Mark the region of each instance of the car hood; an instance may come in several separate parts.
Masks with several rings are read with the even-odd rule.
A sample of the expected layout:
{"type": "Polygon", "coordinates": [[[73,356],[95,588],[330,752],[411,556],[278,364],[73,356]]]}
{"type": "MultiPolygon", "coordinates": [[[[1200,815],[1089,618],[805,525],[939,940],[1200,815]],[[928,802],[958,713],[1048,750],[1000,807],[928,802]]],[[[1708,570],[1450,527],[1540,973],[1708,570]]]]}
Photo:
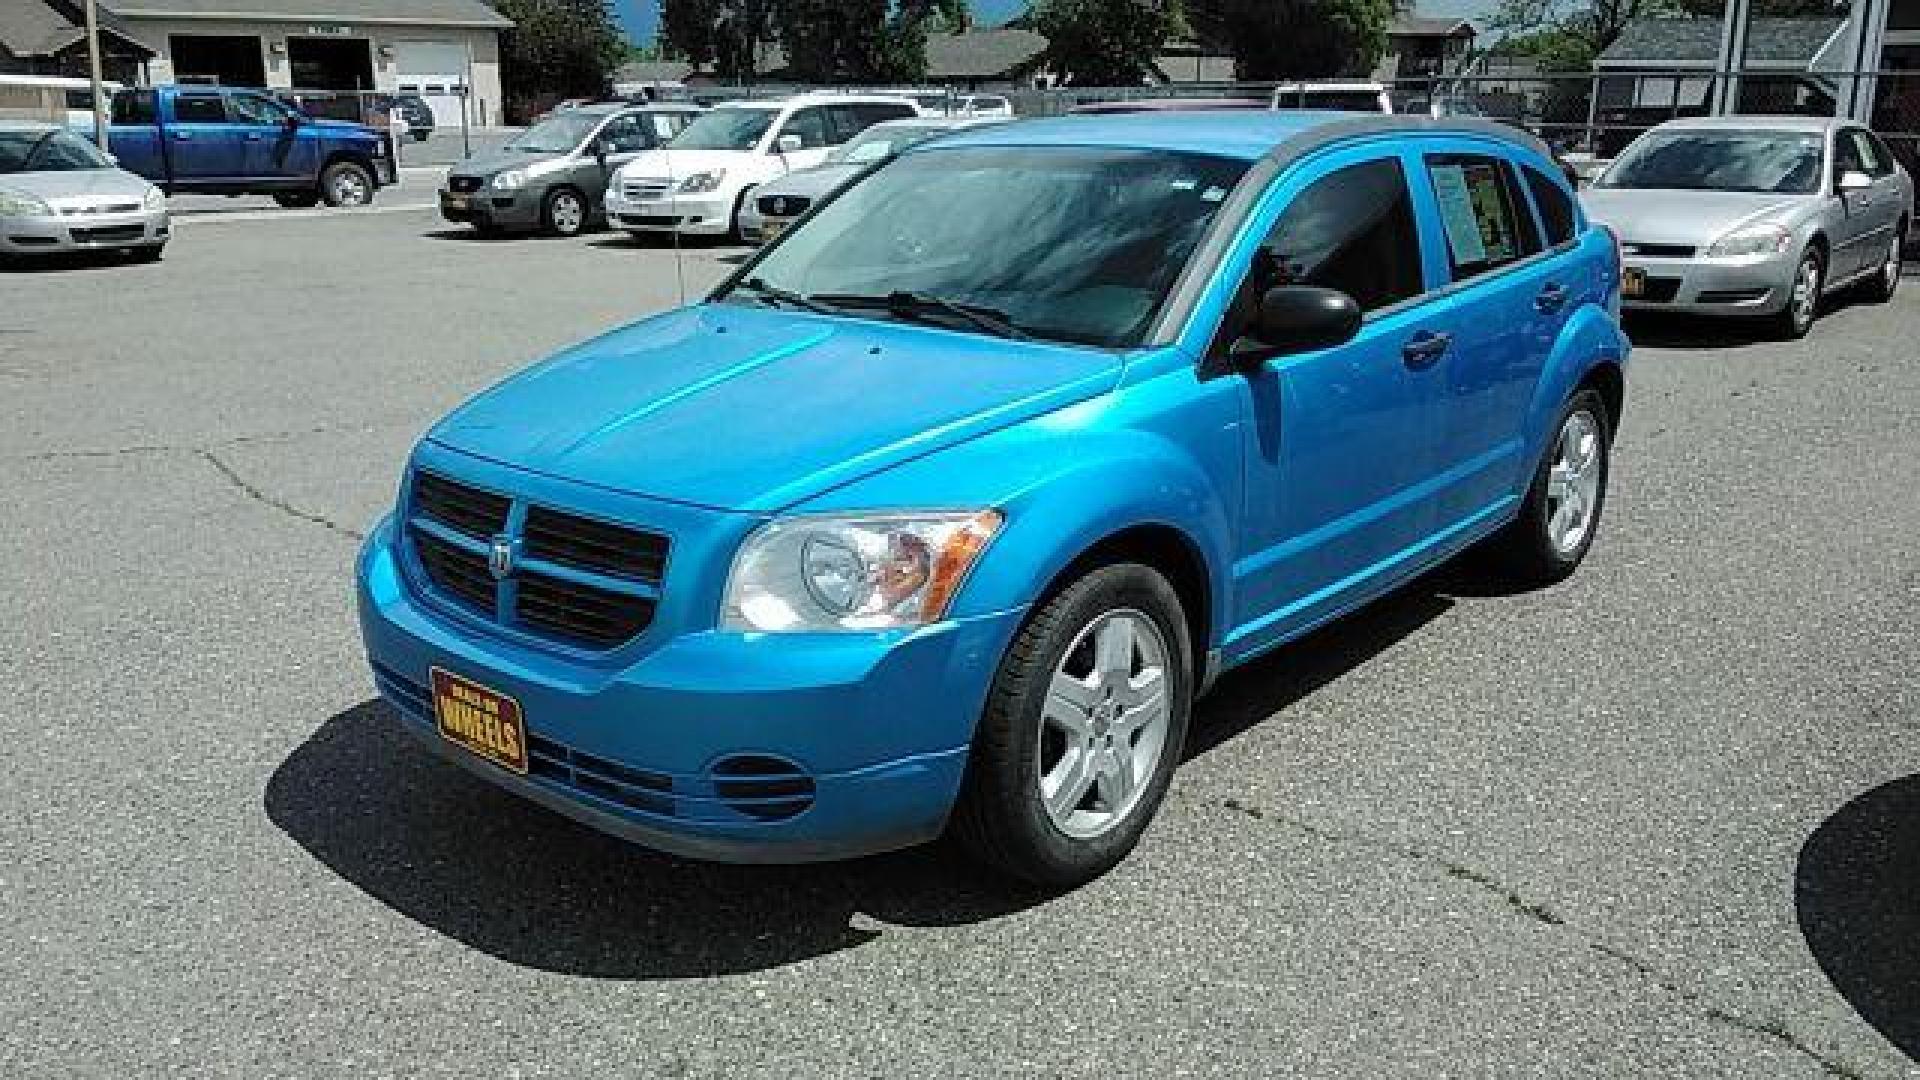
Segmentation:
{"type": "Polygon", "coordinates": [[[695,173],[717,169],[730,170],[746,176],[749,172],[760,173],[771,162],[778,162],[778,157],[749,151],[719,150],[684,150],[656,149],[640,153],[619,170],[621,178],[681,179],[695,173]]]}
{"type": "Polygon", "coordinates": [[[1118,354],[910,326],[720,304],[705,304],[664,314],[573,347],[481,394],[434,427],[430,440],[496,462],[609,489],[725,510],[769,512],[942,447],[1111,390],[1122,364],[1118,354]]]}
{"type": "Polygon", "coordinates": [[[794,172],[760,186],[755,192],[756,196],[781,195],[814,199],[833,192],[861,173],[864,166],[835,164],[794,172]]]}
{"type": "Polygon", "coordinates": [[[1580,194],[1589,217],[1612,228],[1624,243],[1682,244],[1701,248],[1741,225],[1765,219],[1785,221],[1796,212],[1814,205],[1814,197],[1745,192],[1589,188],[1580,194]]]}
{"type": "Polygon", "coordinates": [[[140,203],[152,186],[147,180],[120,169],[92,169],[81,171],[55,171],[0,174],[0,189],[9,189],[34,196],[60,208],[106,204],[140,203]]]}
{"type": "Polygon", "coordinates": [[[489,177],[509,169],[543,164],[566,156],[554,153],[538,153],[497,149],[478,153],[462,161],[449,170],[450,175],[489,177]]]}

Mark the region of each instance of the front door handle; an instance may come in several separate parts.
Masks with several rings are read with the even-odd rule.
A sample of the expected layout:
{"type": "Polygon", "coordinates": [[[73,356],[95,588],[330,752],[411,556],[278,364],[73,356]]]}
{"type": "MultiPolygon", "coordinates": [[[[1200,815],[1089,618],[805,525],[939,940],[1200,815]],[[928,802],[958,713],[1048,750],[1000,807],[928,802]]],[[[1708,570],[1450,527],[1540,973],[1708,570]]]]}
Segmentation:
{"type": "Polygon", "coordinates": [[[1568,294],[1566,289],[1557,283],[1548,283],[1536,296],[1534,303],[1537,310],[1543,313],[1550,313],[1558,311],[1568,301],[1568,294]]]}
{"type": "Polygon", "coordinates": [[[1402,353],[1407,366],[1418,369],[1430,366],[1448,352],[1451,346],[1452,334],[1444,332],[1423,330],[1418,333],[1403,346],[1402,353]]]}
{"type": "Polygon", "coordinates": [[[175,141],[190,141],[191,137],[191,133],[183,131],[175,131],[174,134],[175,141]]]}
{"type": "Polygon", "coordinates": [[[259,142],[263,140],[263,136],[257,133],[251,133],[245,136],[245,141],[250,142],[259,142]]]}

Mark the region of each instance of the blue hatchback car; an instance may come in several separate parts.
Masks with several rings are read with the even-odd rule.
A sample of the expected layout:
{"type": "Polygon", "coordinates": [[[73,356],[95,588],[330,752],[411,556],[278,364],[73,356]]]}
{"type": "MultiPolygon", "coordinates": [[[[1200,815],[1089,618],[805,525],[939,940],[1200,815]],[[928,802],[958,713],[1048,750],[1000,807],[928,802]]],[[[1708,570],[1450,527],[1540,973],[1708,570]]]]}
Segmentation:
{"type": "Polygon", "coordinates": [[[1125,857],[1157,810],[1181,755],[1192,703],[1212,679],[1477,544],[1493,570],[1532,584],[1567,576],[1594,543],[1624,391],[1618,255],[1611,235],[1587,222],[1544,147],[1520,131],[1481,121],[1223,112],[1066,118],[976,129],[908,150],[814,210],[705,299],[576,346],[481,394],[435,426],[412,453],[395,511],[372,532],[357,566],[362,627],[378,689],[426,745],[501,786],[608,832],[693,857],[751,861],[825,860],[911,845],[950,831],[989,864],[1055,886],[1089,880],[1125,857]]]}

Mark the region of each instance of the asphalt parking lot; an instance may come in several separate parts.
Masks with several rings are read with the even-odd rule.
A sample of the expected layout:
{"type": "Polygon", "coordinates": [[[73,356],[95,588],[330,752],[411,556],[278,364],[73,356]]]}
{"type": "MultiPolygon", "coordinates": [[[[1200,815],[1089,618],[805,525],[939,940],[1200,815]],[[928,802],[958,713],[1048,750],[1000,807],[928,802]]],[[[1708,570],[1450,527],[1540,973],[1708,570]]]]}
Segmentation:
{"type": "MultiPolygon", "coordinates": [[[[480,241],[409,205],[401,188],[371,212],[186,213],[165,262],[0,274],[0,673],[8,777],[0,790],[1,1076],[681,1076],[1902,1076],[1920,1071],[1920,515],[1911,462],[1920,458],[1920,279],[1889,306],[1837,309],[1803,343],[1768,343],[1693,324],[1642,324],[1606,523],[1590,563],[1563,587],[1514,597],[1448,571],[1227,679],[1199,709],[1190,757],[1142,850],[1109,877],[1068,895],[1046,896],[991,880],[939,847],[841,865],[755,869],[685,863],[623,846],[469,779],[416,750],[373,697],[351,610],[351,564],[358,539],[391,499],[406,447],[443,410],[536,356],[678,299],[671,252],[618,239],[480,241]]],[[[736,250],[702,245],[685,256],[691,293],[719,278],[736,250]]]]}

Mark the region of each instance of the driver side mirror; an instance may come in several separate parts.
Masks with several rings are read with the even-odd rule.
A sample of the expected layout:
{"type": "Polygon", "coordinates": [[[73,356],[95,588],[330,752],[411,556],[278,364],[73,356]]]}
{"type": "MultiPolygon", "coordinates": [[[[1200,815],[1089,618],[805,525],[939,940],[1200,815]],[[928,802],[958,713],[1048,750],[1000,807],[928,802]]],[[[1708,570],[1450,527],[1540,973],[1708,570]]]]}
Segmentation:
{"type": "Polygon", "coordinates": [[[783,155],[804,149],[804,140],[798,134],[782,134],[777,138],[775,148],[777,152],[783,155]]]}
{"type": "Polygon", "coordinates": [[[596,137],[590,145],[591,152],[597,163],[604,167],[607,161],[609,150],[608,140],[602,137],[596,137]]]}
{"type": "Polygon", "coordinates": [[[1230,354],[1235,365],[1244,369],[1281,356],[1308,352],[1340,345],[1354,338],[1360,327],[1363,315],[1355,298],[1338,290],[1307,286],[1281,286],[1266,291],[1246,332],[1233,346],[1230,354]]]}
{"type": "Polygon", "coordinates": [[[1837,189],[1842,192],[1852,192],[1861,191],[1871,188],[1873,183],[1872,177],[1865,173],[1857,170],[1849,170],[1842,173],[1837,180],[1837,189]]]}

